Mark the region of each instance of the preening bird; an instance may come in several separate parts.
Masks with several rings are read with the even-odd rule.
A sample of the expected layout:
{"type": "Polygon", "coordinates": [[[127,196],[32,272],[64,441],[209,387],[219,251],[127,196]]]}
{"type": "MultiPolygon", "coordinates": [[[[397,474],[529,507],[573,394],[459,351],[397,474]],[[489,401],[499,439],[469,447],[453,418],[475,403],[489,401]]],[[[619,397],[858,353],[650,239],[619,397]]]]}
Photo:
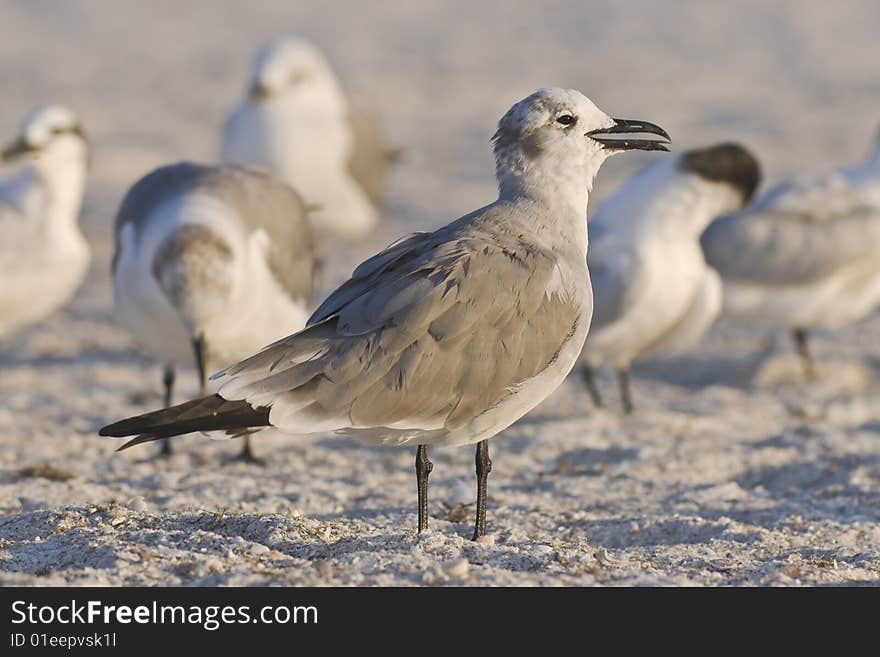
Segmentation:
{"type": "Polygon", "coordinates": [[[700,340],[721,311],[722,286],[718,274],[706,264],[700,245],[700,235],[715,217],[741,208],[750,199],[761,178],[758,162],[745,148],[730,142],[688,151],[664,159],[640,171],[600,206],[589,223],[591,244],[588,259],[594,294],[593,325],[584,350],[584,379],[595,404],[603,404],[595,383],[594,369],[605,362],[613,366],[617,373],[625,412],[633,410],[629,380],[629,364],[642,358],[685,350],[700,340]]]}
{"type": "Polygon", "coordinates": [[[298,39],[286,38],[269,44],[258,53],[246,95],[228,118],[223,129],[222,161],[230,163],[265,167],[296,189],[313,209],[308,215],[316,235],[352,239],[361,238],[372,230],[377,220],[377,207],[384,195],[388,169],[398,154],[385,143],[375,114],[364,97],[347,95],[325,57],[313,45],[298,39]]]}
{"type": "Polygon", "coordinates": [[[474,539],[485,534],[487,476],[491,468],[487,441],[532,409],[559,386],[576,362],[589,328],[593,304],[586,259],[587,246],[586,215],[589,190],[600,166],[609,155],[629,149],[667,150],[668,135],[655,124],[611,118],[576,90],[552,88],[539,90],[513,106],[501,119],[493,141],[499,199],[435,231],[407,236],[357,267],[352,276],[325,300],[308,321],[307,328],[214,375],[222,384],[217,394],[104,426],[101,436],[136,436],[121,448],[195,431],[224,431],[235,434],[271,425],[291,434],[343,434],[373,444],[415,446],[420,530],[427,526],[427,479],[432,467],[426,447],[476,443],[477,509],[474,539]],[[616,138],[638,133],[659,138],[616,138]]]}
{"type": "Polygon", "coordinates": [[[867,162],[820,176],[786,182],[769,190],[742,212],[720,218],[709,227],[701,239],[708,263],[720,272],[724,285],[724,312],[760,325],[791,330],[808,380],[815,377],[814,364],[808,348],[807,331],[814,328],[834,329],[867,317],[880,303],[880,145],[879,141],[867,162]]]}
{"type": "MultiPolygon", "coordinates": [[[[182,163],[159,168],[138,181],[125,196],[115,220],[116,250],[113,261],[114,312],[118,322],[130,331],[146,352],[164,364],[165,406],[171,405],[176,365],[196,363],[202,396],[207,393],[206,378],[209,370],[235,363],[273,341],[303,327],[309,314],[315,263],[312,236],[302,199],[289,187],[265,172],[238,167],[182,163]]],[[[240,458],[254,460],[247,437],[240,458]]],[[[162,448],[167,455],[169,449],[167,441],[162,448]]]]}
{"type": "Polygon", "coordinates": [[[0,163],[12,165],[9,176],[0,181],[0,332],[1,336],[43,319],[70,301],[85,277],[90,262],[90,248],[78,225],[86,180],[87,144],[80,124],[72,111],[62,106],[38,107],[26,117],[18,137],[0,152],[0,163]]]}

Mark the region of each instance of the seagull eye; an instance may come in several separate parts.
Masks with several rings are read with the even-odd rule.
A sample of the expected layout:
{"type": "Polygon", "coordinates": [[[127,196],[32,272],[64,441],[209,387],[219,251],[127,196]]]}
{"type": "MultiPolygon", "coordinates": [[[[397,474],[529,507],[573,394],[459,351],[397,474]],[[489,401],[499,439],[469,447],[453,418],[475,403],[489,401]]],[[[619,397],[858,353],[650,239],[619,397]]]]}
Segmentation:
{"type": "Polygon", "coordinates": [[[556,118],[557,123],[561,124],[566,126],[574,124],[576,120],[574,116],[570,114],[562,114],[556,118]]]}

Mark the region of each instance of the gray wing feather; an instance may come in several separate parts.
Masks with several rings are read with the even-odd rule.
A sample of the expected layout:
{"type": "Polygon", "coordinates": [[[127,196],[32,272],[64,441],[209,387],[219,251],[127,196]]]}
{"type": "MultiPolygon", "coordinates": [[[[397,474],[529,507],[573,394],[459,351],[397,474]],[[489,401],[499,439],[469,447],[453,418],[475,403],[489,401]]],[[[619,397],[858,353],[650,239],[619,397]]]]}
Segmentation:
{"type": "Polygon", "coordinates": [[[718,218],[703,234],[701,242],[708,264],[717,269],[726,280],[770,285],[798,285],[822,278],[841,268],[866,257],[876,257],[876,245],[880,239],[880,209],[853,191],[838,187],[834,192],[836,197],[820,206],[817,198],[811,206],[785,197],[800,190],[787,186],[769,193],[773,202],[761,201],[753,208],[742,213],[718,218]]]}
{"type": "Polygon", "coordinates": [[[414,251],[426,245],[430,240],[435,238],[432,233],[422,232],[407,236],[393,243],[383,251],[360,264],[354,271],[351,278],[329,295],[313,314],[307,324],[309,326],[324,320],[361,295],[369,288],[371,282],[378,276],[385,272],[392,272],[396,264],[408,261],[409,255],[414,251]]]}
{"type": "Polygon", "coordinates": [[[299,433],[312,433],[310,429],[359,431],[394,442],[462,426],[501,401],[518,385],[544,371],[583,318],[584,309],[556,292],[548,292],[556,265],[555,257],[514,239],[472,231],[456,236],[446,232],[416,235],[394,245],[357,269],[359,275],[339,288],[313,317],[310,326],[223,372],[232,379],[221,388],[223,396],[273,406],[273,423],[299,433]]]}
{"type": "Polygon", "coordinates": [[[593,316],[591,327],[594,331],[618,321],[630,306],[633,298],[639,291],[640,287],[637,277],[638,259],[625,248],[616,249],[611,245],[592,248],[588,253],[588,265],[593,291],[593,316]]]}

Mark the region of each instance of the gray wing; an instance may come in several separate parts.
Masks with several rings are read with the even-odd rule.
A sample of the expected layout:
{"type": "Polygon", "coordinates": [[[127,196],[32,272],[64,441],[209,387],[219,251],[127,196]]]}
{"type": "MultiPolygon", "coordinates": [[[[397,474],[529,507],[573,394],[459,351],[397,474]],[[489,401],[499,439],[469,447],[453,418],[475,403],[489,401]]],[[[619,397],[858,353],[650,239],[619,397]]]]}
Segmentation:
{"type": "Polygon", "coordinates": [[[520,384],[534,377],[551,364],[583,318],[584,309],[555,292],[548,292],[556,265],[554,256],[520,243],[500,243],[496,237],[478,233],[455,236],[440,232],[409,237],[358,268],[354,278],[339,288],[316,313],[307,329],[280,341],[255,356],[220,373],[232,379],[220,389],[226,399],[245,399],[254,406],[272,406],[271,423],[296,434],[332,431],[366,432],[370,437],[399,442],[428,434],[442,435],[469,422],[504,399],[520,384]]]}
{"type": "Polygon", "coordinates": [[[590,329],[594,331],[618,321],[632,304],[641,290],[641,281],[638,276],[639,260],[625,247],[618,248],[612,243],[590,246],[587,259],[590,276],[593,289],[593,317],[590,329]]]}
{"type": "Polygon", "coordinates": [[[726,280],[771,285],[803,284],[823,277],[860,259],[876,257],[877,244],[880,239],[880,209],[858,190],[836,175],[825,179],[821,184],[808,189],[792,184],[776,188],[744,212],[719,218],[704,232],[701,242],[708,264],[718,270],[726,280]]]}
{"type": "Polygon", "coordinates": [[[360,264],[354,271],[351,278],[329,295],[308,320],[307,326],[323,321],[337,312],[346,305],[367,292],[372,284],[385,272],[393,272],[396,267],[410,263],[413,254],[422,249],[430,249],[431,242],[437,239],[433,233],[422,232],[409,235],[393,243],[383,251],[360,264]]]}
{"type": "Polygon", "coordinates": [[[17,277],[30,270],[28,263],[35,248],[39,249],[43,241],[44,211],[49,199],[48,192],[43,181],[29,169],[24,169],[13,176],[0,182],[0,278],[9,285],[17,277]]]}
{"type": "Polygon", "coordinates": [[[0,211],[6,219],[40,218],[49,201],[49,193],[44,180],[36,173],[32,167],[24,167],[8,178],[0,181],[0,211]]]}
{"type": "Polygon", "coordinates": [[[14,207],[0,203],[0,276],[6,285],[13,285],[16,278],[27,274],[32,268],[28,262],[30,256],[35,250],[40,248],[43,240],[42,231],[42,224],[37,218],[25,216],[14,207]]]}
{"type": "Polygon", "coordinates": [[[139,232],[158,206],[170,197],[199,192],[211,194],[235,210],[242,223],[252,231],[263,229],[270,240],[269,266],[279,283],[293,298],[306,300],[311,296],[315,263],[313,238],[303,202],[297,193],[287,185],[262,170],[235,166],[208,166],[184,162],[159,168],[138,181],[127,194],[116,216],[115,227],[118,254],[118,240],[122,226],[131,222],[139,232]]]}
{"type": "Polygon", "coordinates": [[[349,110],[348,117],[353,139],[352,151],[349,166],[352,175],[367,195],[373,205],[377,207],[382,203],[385,194],[390,167],[399,159],[399,151],[390,147],[385,140],[377,113],[369,105],[363,97],[354,94],[349,97],[349,110]]]}

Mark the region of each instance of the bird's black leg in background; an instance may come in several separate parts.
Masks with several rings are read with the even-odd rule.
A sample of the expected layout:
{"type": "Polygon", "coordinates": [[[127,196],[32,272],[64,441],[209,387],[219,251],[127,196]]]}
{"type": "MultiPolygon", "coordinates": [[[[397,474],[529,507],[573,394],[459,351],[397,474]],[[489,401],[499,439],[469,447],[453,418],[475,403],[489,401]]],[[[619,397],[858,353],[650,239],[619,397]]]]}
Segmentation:
{"type": "Polygon", "coordinates": [[[418,445],[415,462],[415,468],[417,477],[418,495],[418,531],[421,532],[427,528],[428,508],[428,478],[433,469],[433,464],[428,458],[426,445],[418,445]]]}
{"type": "Polygon", "coordinates": [[[173,389],[175,381],[175,371],[174,367],[170,365],[166,365],[163,371],[163,379],[162,379],[164,387],[164,407],[166,408],[171,406],[173,397],[173,389]]]}
{"type": "Polygon", "coordinates": [[[250,434],[243,437],[244,443],[242,450],[235,459],[247,463],[258,465],[265,465],[265,460],[255,456],[252,450],[250,434]]]}
{"type": "Polygon", "coordinates": [[[475,529],[473,537],[475,541],[486,533],[485,531],[487,502],[487,480],[492,468],[492,463],[489,457],[488,446],[488,440],[482,440],[477,445],[475,457],[475,461],[477,478],[477,499],[475,529]]]}
{"type": "MultiPolygon", "coordinates": [[[[170,407],[173,399],[173,389],[175,381],[175,371],[174,367],[170,365],[166,365],[163,370],[164,400],[164,408],[170,407]]],[[[169,439],[162,440],[162,446],[158,456],[164,457],[172,456],[172,449],[169,439]]]]}
{"type": "Polygon", "coordinates": [[[206,366],[206,351],[205,340],[201,335],[192,340],[192,343],[196,367],[199,380],[199,396],[205,396],[206,392],[207,377],[206,366]]]}
{"type": "Polygon", "coordinates": [[[584,382],[590,397],[595,407],[603,407],[603,402],[596,383],[594,370],[590,365],[585,365],[582,374],[584,382]]]}
{"type": "MultiPolygon", "coordinates": [[[[199,379],[199,386],[200,396],[205,396],[207,392],[206,345],[203,337],[199,336],[192,341],[195,358],[199,379]]],[[[249,435],[245,435],[243,448],[233,460],[252,464],[263,465],[265,464],[263,460],[256,457],[253,452],[251,444],[251,439],[249,435]]]]}
{"type": "Polygon", "coordinates": [[[634,409],[631,395],[630,378],[628,368],[624,367],[617,370],[617,374],[623,408],[624,412],[627,414],[631,413],[634,409]]]}
{"type": "Polygon", "coordinates": [[[816,378],[814,363],[812,356],[809,349],[808,340],[808,333],[806,329],[798,328],[792,329],[792,336],[795,342],[798,353],[801,359],[805,375],[808,381],[814,381],[816,378]]]}

